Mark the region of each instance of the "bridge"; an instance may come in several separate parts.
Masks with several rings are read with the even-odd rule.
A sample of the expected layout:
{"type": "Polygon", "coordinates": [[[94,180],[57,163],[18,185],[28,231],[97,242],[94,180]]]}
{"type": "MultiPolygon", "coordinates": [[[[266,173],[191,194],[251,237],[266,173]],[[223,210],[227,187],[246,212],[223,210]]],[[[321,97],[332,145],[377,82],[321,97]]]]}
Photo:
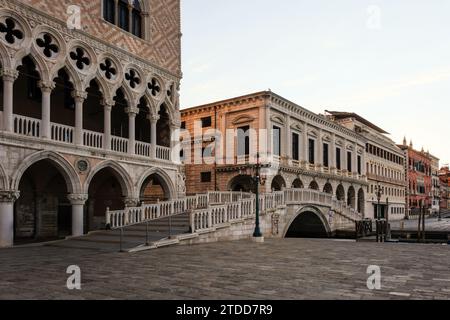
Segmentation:
{"type": "MultiPolygon", "coordinates": [[[[112,211],[106,210],[106,222],[109,236],[114,235],[120,237],[120,243],[130,233],[135,237],[140,237],[141,245],[133,246],[125,250],[132,252],[157,248],[163,246],[179,244],[191,244],[251,238],[254,230],[256,210],[256,194],[240,192],[219,192],[215,191],[153,204],[144,204],[138,207],[129,207],[122,210],[112,211]],[[149,227],[153,231],[152,224],[159,224],[169,235],[155,241],[149,241],[149,227]],[[176,230],[171,232],[167,228],[176,230]]],[[[342,201],[338,200],[331,194],[309,189],[287,189],[259,195],[260,207],[260,221],[262,234],[268,238],[299,237],[332,237],[339,231],[355,231],[355,224],[363,219],[362,215],[342,201]]],[[[99,233],[93,232],[91,236],[99,233]]]]}

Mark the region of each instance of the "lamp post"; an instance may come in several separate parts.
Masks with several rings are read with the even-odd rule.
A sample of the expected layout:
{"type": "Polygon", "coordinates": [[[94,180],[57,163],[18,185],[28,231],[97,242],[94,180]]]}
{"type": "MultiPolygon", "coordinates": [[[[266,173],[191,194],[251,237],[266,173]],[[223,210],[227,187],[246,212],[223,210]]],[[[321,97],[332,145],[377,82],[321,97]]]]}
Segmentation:
{"type": "Polygon", "coordinates": [[[377,185],[375,188],[377,199],[377,207],[376,230],[376,234],[377,242],[382,242],[383,240],[383,227],[381,221],[381,199],[383,192],[383,190],[377,181],[377,185]]]}
{"type": "Polygon", "coordinates": [[[256,199],[255,208],[256,214],[255,225],[255,229],[253,235],[257,242],[261,242],[263,241],[263,237],[260,228],[260,213],[259,192],[259,186],[260,184],[264,184],[264,180],[262,179],[261,178],[261,171],[260,156],[258,152],[257,154],[257,161],[255,167],[254,165],[255,170],[255,174],[252,178],[256,186],[255,190],[256,194],[256,199]]]}

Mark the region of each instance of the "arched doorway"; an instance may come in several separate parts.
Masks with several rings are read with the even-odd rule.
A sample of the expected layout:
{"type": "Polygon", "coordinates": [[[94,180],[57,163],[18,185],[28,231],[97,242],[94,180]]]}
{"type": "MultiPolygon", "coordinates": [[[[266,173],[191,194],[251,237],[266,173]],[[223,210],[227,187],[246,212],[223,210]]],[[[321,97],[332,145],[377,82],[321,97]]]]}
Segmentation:
{"type": "Polygon", "coordinates": [[[324,222],[317,213],[312,210],[305,210],[296,217],[289,227],[285,237],[288,238],[329,238],[329,232],[328,232],[324,222]]]}
{"type": "Polygon", "coordinates": [[[309,189],[319,191],[320,189],[318,183],[314,180],[310,183],[309,188],[309,189]]]}
{"type": "Polygon", "coordinates": [[[273,178],[271,186],[271,190],[277,191],[281,191],[282,189],[286,187],[286,183],[284,179],[281,175],[278,175],[273,178]]]}
{"type": "Polygon", "coordinates": [[[240,175],[235,177],[230,181],[229,186],[229,190],[237,192],[241,191],[244,192],[251,192],[255,193],[256,192],[253,180],[251,176],[247,175],[240,175]]]}
{"type": "Polygon", "coordinates": [[[106,210],[108,207],[111,211],[124,209],[125,205],[124,200],[127,194],[126,185],[121,176],[116,170],[110,167],[105,167],[94,174],[90,181],[88,191],[88,200],[86,204],[87,210],[86,225],[86,230],[91,231],[100,230],[105,228],[106,221],[105,216],[106,210]]]}
{"type": "Polygon", "coordinates": [[[67,197],[69,193],[69,188],[64,177],[55,165],[51,160],[41,160],[36,162],[26,169],[20,178],[19,186],[20,196],[15,204],[14,213],[14,233],[15,243],[23,243],[37,241],[45,241],[63,238],[71,235],[72,229],[72,207],[70,202],[67,197]]]}
{"type": "Polygon", "coordinates": [[[300,189],[304,188],[303,182],[298,178],[294,180],[292,184],[292,188],[299,189],[300,189]]]}
{"type": "Polygon", "coordinates": [[[155,173],[147,177],[144,181],[140,190],[140,201],[147,204],[155,203],[159,201],[166,201],[171,198],[170,189],[166,181],[159,174],[155,173]]]}
{"type": "Polygon", "coordinates": [[[331,184],[330,183],[326,183],[324,187],[323,193],[324,191],[324,193],[333,194],[333,188],[331,184]]]}
{"type": "Polygon", "coordinates": [[[342,184],[340,184],[337,188],[336,193],[336,197],[338,201],[345,201],[345,190],[342,184]]]}
{"type": "Polygon", "coordinates": [[[364,217],[365,211],[365,194],[363,188],[360,188],[358,192],[358,202],[357,211],[363,215],[364,217]]]}
{"type": "Polygon", "coordinates": [[[348,190],[347,197],[347,205],[354,209],[356,209],[356,194],[355,190],[353,186],[350,186],[348,190]]]}

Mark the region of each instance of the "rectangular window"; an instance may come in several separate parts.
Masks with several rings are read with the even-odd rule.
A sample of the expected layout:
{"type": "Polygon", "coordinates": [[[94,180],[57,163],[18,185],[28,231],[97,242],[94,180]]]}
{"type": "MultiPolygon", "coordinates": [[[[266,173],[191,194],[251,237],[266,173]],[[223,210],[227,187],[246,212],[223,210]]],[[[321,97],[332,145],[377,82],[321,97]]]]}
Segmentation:
{"type": "Polygon", "coordinates": [[[328,168],[329,166],[329,145],[325,143],[323,145],[323,163],[324,167],[328,168]]]}
{"type": "Polygon", "coordinates": [[[311,164],[315,164],[315,141],[313,139],[309,139],[309,163],[311,164]]]}
{"type": "Polygon", "coordinates": [[[128,5],[127,1],[121,0],[119,0],[119,27],[126,31],[129,31],[129,12],[128,5]]]}
{"type": "Polygon", "coordinates": [[[212,123],[212,121],[211,117],[206,117],[201,119],[202,124],[202,128],[206,128],[211,127],[212,123]]]}
{"type": "Polygon", "coordinates": [[[238,156],[248,156],[250,152],[250,141],[249,132],[250,128],[249,126],[246,126],[238,128],[238,131],[237,136],[238,134],[237,142],[238,156]]]}
{"type": "Polygon", "coordinates": [[[277,156],[280,156],[281,154],[281,129],[278,127],[274,126],[273,129],[273,154],[277,156]]]}
{"type": "Polygon", "coordinates": [[[347,170],[348,172],[352,172],[352,154],[351,152],[347,152],[347,170]]]}
{"type": "Polygon", "coordinates": [[[362,160],[361,156],[358,156],[357,158],[358,164],[357,162],[358,170],[358,174],[361,175],[362,173],[362,160]]]}
{"type": "Polygon", "coordinates": [[[299,136],[297,133],[293,133],[292,136],[292,156],[293,160],[294,160],[298,161],[300,157],[299,150],[299,136]]]}
{"type": "Polygon", "coordinates": [[[341,164],[341,150],[340,148],[336,148],[336,167],[339,171],[340,170],[342,169],[341,164]]]}
{"type": "Polygon", "coordinates": [[[105,20],[109,22],[114,24],[115,22],[115,1],[113,0],[106,0],[105,2],[104,0],[103,16],[105,20]]]}
{"type": "Polygon", "coordinates": [[[202,183],[206,183],[211,182],[212,178],[212,176],[211,172],[202,172],[201,175],[201,181],[202,183]]]}
{"type": "Polygon", "coordinates": [[[186,128],[186,123],[184,120],[181,124],[181,129],[185,130],[186,128]]]}

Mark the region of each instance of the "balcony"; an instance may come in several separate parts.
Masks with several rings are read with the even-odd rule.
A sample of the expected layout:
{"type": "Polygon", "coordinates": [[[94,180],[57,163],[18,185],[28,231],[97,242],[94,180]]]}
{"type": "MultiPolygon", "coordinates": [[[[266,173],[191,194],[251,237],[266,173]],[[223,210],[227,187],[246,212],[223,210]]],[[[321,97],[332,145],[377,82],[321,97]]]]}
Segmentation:
{"type": "MultiPolygon", "coordinates": [[[[127,154],[145,157],[152,158],[152,145],[141,141],[136,141],[133,146],[134,150],[130,150],[130,139],[119,137],[112,135],[110,139],[110,151],[123,154],[127,154]]],[[[42,134],[42,120],[18,115],[13,115],[13,132],[18,135],[34,138],[41,138],[42,134]]],[[[50,123],[50,140],[56,142],[71,145],[75,145],[75,128],[68,126],[55,123],[50,123]]],[[[106,150],[105,138],[105,134],[86,130],[82,130],[82,146],[93,149],[106,150]]],[[[161,146],[157,145],[155,152],[155,160],[171,161],[171,148],[161,146]]]]}

